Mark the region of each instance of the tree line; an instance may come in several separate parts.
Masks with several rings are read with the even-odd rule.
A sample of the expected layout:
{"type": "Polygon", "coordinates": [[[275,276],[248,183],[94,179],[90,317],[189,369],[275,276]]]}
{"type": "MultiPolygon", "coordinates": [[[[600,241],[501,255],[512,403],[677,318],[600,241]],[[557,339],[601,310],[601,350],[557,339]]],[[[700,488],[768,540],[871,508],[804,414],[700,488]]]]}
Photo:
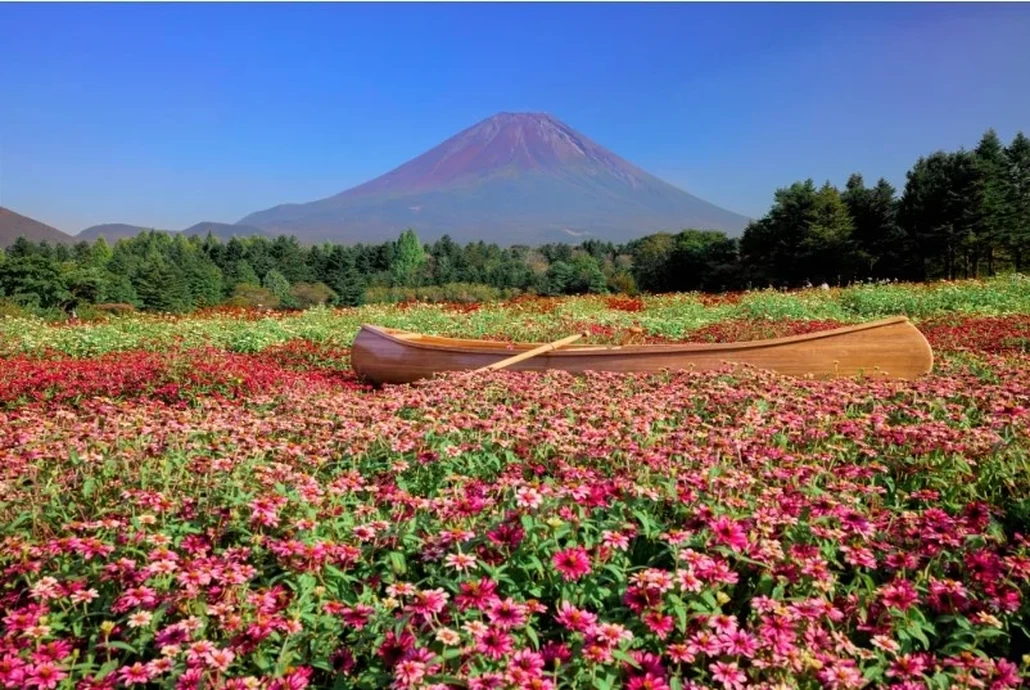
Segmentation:
{"type": "Polygon", "coordinates": [[[654,234],[620,245],[591,239],[576,246],[565,244],[503,247],[482,242],[459,245],[446,236],[424,245],[413,230],[405,230],[396,241],[348,246],[329,243],[305,246],[290,236],[221,239],[150,231],[110,245],[103,239],[68,246],[18,240],[0,254],[0,299],[35,312],[100,304],[176,312],[224,304],[302,309],[320,303],[344,306],[414,297],[471,301],[521,293],[552,295],[615,292],[721,291],[770,286],[783,287],[875,280],[919,281],[991,275],[1004,270],[1022,271],[1030,256],[1030,141],[1020,132],[1007,146],[989,129],[974,150],[940,151],[919,159],[908,172],[901,195],[883,178],[868,188],[861,174],[852,175],[842,191],[828,182],[818,188],[810,178],[777,190],[769,213],[748,225],[739,241],[720,232],[691,229],[654,234]]]}

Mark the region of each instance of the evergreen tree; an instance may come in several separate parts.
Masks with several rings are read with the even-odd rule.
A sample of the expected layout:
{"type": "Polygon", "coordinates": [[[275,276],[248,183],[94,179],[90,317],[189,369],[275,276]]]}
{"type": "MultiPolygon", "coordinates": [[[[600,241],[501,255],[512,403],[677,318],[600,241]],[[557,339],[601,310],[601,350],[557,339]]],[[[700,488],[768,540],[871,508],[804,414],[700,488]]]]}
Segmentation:
{"type": "Polygon", "coordinates": [[[811,281],[841,284],[847,282],[853,277],[858,262],[852,236],[853,227],[851,218],[838,190],[827,182],[819,190],[816,196],[813,222],[805,230],[801,245],[803,260],[807,266],[806,273],[811,281]]]}
{"type": "Polygon", "coordinates": [[[587,252],[580,252],[574,256],[570,269],[569,277],[566,283],[564,293],[569,294],[602,293],[607,290],[607,281],[596,258],[587,252]]]}
{"type": "Polygon", "coordinates": [[[365,288],[362,277],[356,268],[354,254],[342,245],[336,245],[330,255],[327,265],[326,285],[335,293],[335,303],[340,306],[357,306],[363,302],[365,288]]]}
{"type": "Polygon", "coordinates": [[[47,309],[59,307],[71,297],[57,263],[54,259],[40,252],[34,251],[25,251],[26,247],[21,245],[15,254],[9,253],[5,261],[0,264],[0,291],[23,305],[47,309]]]}
{"type": "Polygon", "coordinates": [[[1006,150],[1009,182],[1007,186],[1009,215],[1009,227],[1002,239],[1012,259],[1014,270],[1019,271],[1023,270],[1025,261],[1030,254],[1030,139],[1019,131],[1006,150]]]}
{"type": "Polygon", "coordinates": [[[291,236],[280,235],[273,240],[269,251],[274,266],[286,279],[290,284],[309,281],[316,275],[309,267],[305,251],[300,245],[295,237],[291,236]]]}
{"type": "Polygon", "coordinates": [[[817,247],[811,242],[803,246],[811,230],[817,224],[820,205],[819,194],[812,179],[775,190],[773,207],[765,217],[748,225],[740,242],[741,257],[749,279],[760,284],[781,284],[797,286],[810,279],[813,267],[809,265],[810,253],[817,247]]]}
{"type": "Polygon", "coordinates": [[[288,297],[290,288],[290,283],[282,273],[276,269],[271,269],[266,273],[262,282],[263,287],[280,300],[288,297]]]}
{"type": "Polygon", "coordinates": [[[82,304],[93,304],[100,303],[108,288],[110,276],[105,270],[94,267],[87,263],[79,265],[73,263],[66,266],[63,276],[63,280],[70,295],[70,300],[73,306],[77,307],[82,304]]]}
{"type": "Polygon", "coordinates": [[[223,274],[216,264],[205,254],[199,251],[191,255],[192,259],[187,266],[185,273],[191,299],[195,307],[209,307],[219,304],[224,293],[223,274]]]}
{"type": "Polygon", "coordinates": [[[181,269],[153,249],[144,259],[134,280],[133,285],[143,307],[148,310],[170,312],[178,312],[188,310],[191,306],[189,290],[186,278],[181,269]]]}
{"type": "Polygon", "coordinates": [[[403,231],[397,243],[396,254],[390,267],[394,284],[400,286],[414,286],[414,280],[426,259],[426,255],[422,244],[413,230],[409,228],[403,231]]]}
{"type": "Polygon", "coordinates": [[[227,294],[232,294],[237,285],[244,284],[256,286],[260,286],[260,280],[254,270],[246,260],[241,259],[233,262],[225,269],[223,269],[223,287],[227,294]]]}
{"type": "Polygon", "coordinates": [[[265,236],[254,236],[242,240],[245,248],[245,259],[260,280],[270,270],[277,267],[278,264],[272,254],[271,245],[265,236]]]}
{"type": "Polygon", "coordinates": [[[560,260],[551,263],[541,283],[540,293],[549,296],[554,296],[566,294],[573,279],[574,270],[570,264],[560,260]]]}
{"type": "Polygon", "coordinates": [[[1002,245],[1004,236],[1011,223],[1010,184],[1009,165],[1004,147],[993,129],[989,129],[983,136],[974,152],[977,177],[977,199],[979,206],[977,217],[976,238],[979,245],[979,254],[986,259],[988,275],[993,275],[995,271],[994,264],[995,250],[1002,245]]]}
{"type": "Polygon", "coordinates": [[[15,259],[24,257],[35,254],[40,253],[36,245],[23,236],[20,236],[5,250],[8,257],[15,259]]]}
{"type": "Polygon", "coordinates": [[[105,267],[111,259],[113,255],[113,250],[102,235],[96,239],[91,248],[91,252],[92,261],[99,267],[105,267]]]}

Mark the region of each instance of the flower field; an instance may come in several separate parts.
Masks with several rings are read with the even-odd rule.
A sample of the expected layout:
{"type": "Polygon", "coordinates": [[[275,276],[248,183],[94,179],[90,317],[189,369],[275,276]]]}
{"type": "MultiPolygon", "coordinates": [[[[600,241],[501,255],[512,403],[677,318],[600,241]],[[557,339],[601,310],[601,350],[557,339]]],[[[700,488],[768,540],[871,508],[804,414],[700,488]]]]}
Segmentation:
{"type": "Polygon", "coordinates": [[[936,688],[1014,688],[1026,683],[1030,642],[1030,280],[1001,278],[928,286],[867,286],[842,290],[618,298],[520,299],[501,304],[380,306],[279,315],[224,311],[185,316],[135,315],[75,326],[8,317],[0,329],[0,688],[535,688],[936,688]],[[747,369],[643,375],[494,373],[371,390],[348,370],[348,345],[360,323],[371,322],[439,334],[544,341],[589,328],[595,342],[726,341],[807,332],[899,313],[909,314],[935,347],[935,372],[916,382],[803,381],[747,369]]]}

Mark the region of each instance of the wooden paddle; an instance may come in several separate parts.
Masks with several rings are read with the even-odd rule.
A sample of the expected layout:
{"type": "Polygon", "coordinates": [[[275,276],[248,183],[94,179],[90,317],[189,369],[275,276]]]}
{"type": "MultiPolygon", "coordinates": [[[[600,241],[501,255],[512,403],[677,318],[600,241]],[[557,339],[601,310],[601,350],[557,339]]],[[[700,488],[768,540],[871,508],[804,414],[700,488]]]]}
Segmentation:
{"type": "Polygon", "coordinates": [[[475,370],[477,372],[496,370],[501,369],[551,350],[557,349],[588,335],[588,333],[584,332],[566,337],[540,346],[475,370]]]}

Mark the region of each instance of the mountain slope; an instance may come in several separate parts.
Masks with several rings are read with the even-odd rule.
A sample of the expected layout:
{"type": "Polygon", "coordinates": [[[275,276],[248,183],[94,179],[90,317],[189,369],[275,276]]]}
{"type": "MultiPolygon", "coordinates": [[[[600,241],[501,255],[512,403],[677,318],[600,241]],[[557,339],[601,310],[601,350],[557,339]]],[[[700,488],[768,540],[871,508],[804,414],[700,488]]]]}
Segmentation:
{"type": "Polygon", "coordinates": [[[12,245],[20,235],[33,242],[39,242],[45,240],[51,243],[69,243],[73,241],[72,237],[63,232],[43,223],[17,213],[4,207],[0,207],[0,248],[12,245]]]}
{"type": "Polygon", "coordinates": [[[424,241],[448,234],[460,241],[483,239],[501,244],[579,241],[592,237],[623,241],[661,230],[679,230],[687,227],[720,229],[737,236],[747,223],[747,219],[680,190],[629,163],[549,115],[528,113],[500,113],[467,129],[398,168],[368,182],[328,198],[301,204],[285,204],[245,216],[239,223],[260,227],[270,234],[290,233],[305,241],[379,241],[395,238],[404,227],[414,227],[424,241]]]}

